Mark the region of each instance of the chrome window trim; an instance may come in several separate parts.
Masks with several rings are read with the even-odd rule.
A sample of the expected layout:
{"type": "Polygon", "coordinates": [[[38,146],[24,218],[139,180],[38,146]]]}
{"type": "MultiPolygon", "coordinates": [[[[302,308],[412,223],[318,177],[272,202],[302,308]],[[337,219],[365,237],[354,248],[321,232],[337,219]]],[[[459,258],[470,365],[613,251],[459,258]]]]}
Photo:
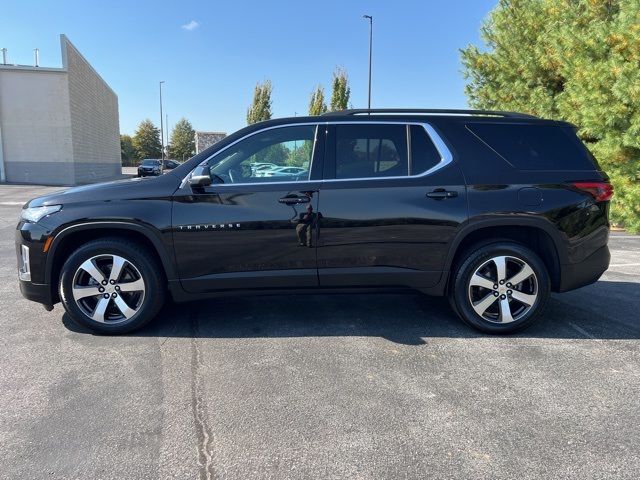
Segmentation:
{"type": "MultiPolygon", "coordinates": [[[[274,129],[299,126],[316,126],[312,153],[315,152],[317,137],[321,126],[352,124],[361,124],[392,125],[397,124],[409,126],[413,125],[422,126],[440,155],[440,160],[436,165],[417,175],[378,177],[363,177],[343,179],[328,179],[274,182],[255,182],[224,184],[215,184],[215,188],[224,187],[289,184],[287,185],[308,184],[321,184],[333,182],[362,181],[376,180],[421,178],[429,175],[443,168],[453,162],[453,155],[442,138],[428,122],[402,121],[357,121],[336,121],[314,122],[291,123],[266,127],[248,134],[235,141],[214,153],[198,164],[198,166],[208,162],[212,159],[237,143],[260,133],[274,129]]],[[[184,188],[193,170],[184,177],[179,188],[184,188]]],[[[315,154],[310,160],[309,175],[311,175],[315,154]]]]}

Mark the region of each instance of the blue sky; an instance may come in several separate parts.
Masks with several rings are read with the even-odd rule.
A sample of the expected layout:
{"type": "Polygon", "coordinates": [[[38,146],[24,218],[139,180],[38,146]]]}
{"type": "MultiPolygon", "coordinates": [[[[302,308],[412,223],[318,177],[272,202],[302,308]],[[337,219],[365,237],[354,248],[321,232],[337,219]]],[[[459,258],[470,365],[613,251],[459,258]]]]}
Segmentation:
{"type": "Polygon", "coordinates": [[[150,118],[159,125],[158,80],[164,80],[164,105],[171,126],[181,117],[187,117],[198,130],[224,131],[230,133],[245,125],[245,116],[256,82],[269,79],[273,82],[273,112],[276,117],[306,114],[310,92],[320,82],[329,96],[332,72],[337,65],[349,73],[353,107],[365,107],[367,98],[368,24],[361,16],[368,13],[374,17],[374,47],[372,101],[373,107],[466,107],[458,48],[478,42],[481,22],[496,4],[496,0],[450,0],[446,1],[408,0],[242,1],[109,1],[4,1],[0,10],[0,47],[7,47],[10,63],[31,64],[34,47],[40,48],[41,66],[61,66],[58,34],[65,33],[119,96],[120,132],[132,134],[140,120],[150,118]]]}

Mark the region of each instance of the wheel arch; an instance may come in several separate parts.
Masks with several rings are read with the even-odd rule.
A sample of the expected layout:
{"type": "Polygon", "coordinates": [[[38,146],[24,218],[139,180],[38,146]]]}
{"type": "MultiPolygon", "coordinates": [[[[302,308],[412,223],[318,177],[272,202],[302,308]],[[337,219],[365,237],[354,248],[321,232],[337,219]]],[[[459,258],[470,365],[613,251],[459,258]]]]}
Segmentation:
{"type": "Polygon", "coordinates": [[[90,222],[86,223],[73,225],[62,230],[55,236],[51,244],[47,257],[45,275],[45,283],[51,286],[51,296],[53,303],[57,303],[59,299],[58,288],[58,281],[64,262],[72,252],[82,245],[90,241],[106,237],[119,237],[137,242],[147,247],[162,268],[167,279],[175,278],[175,266],[173,262],[173,257],[167,250],[160,239],[151,228],[128,222],[90,222]]]}
{"type": "MultiPolygon", "coordinates": [[[[451,272],[465,255],[472,246],[482,243],[487,244],[499,241],[513,241],[525,245],[539,255],[547,268],[550,278],[552,291],[557,291],[560,284],[560,258],[567,253],[559,232],[548,221],[537,218],[491,218],[470,223],[461,229],[454,239],[446,259],[445,267],[447,272],[451,272]]],[[[452,278],[451,273],[448,278],[452,278]]],[[[447,290],[449,285],[447,280],[447,290]]]]}

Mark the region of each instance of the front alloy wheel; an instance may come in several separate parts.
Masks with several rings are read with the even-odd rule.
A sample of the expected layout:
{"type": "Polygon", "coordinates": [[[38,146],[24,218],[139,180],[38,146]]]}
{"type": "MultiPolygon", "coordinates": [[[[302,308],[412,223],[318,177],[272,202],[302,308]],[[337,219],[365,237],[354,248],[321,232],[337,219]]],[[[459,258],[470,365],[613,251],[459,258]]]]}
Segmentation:
{"type": "Polygon", "coordinates": [[[118,255],[98,255],[84,261],[77,269],[73,281],[73,297],[78,307],[83,313],[97,322],[114,324],[123,322],[134,316],[139,310],[144,300],[145,290],[145,283],[137,267],[130,261],[118,255]]]}
{"type": "Polygon", "coordinates": [[[163,305],[166,286],[164,273],[156,256],[141,244],[120,238],[106,238],[89,242],[77,249],[67,260],[62,268],[59,288],[61,300],[68,314],[75,322],[98,332],[112,334],[121,334],[140,328],[153,319],[163,305]]]}

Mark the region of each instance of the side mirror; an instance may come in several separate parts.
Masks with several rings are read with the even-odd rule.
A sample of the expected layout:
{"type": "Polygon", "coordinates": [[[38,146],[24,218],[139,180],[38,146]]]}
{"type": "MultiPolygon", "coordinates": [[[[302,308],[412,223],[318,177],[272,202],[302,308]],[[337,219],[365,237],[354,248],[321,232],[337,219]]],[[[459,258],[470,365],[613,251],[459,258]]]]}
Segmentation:
{"type": "Polygon", "coordinates": [[[210,173],[208,165],[198,166],[193,172],[189,180],[189,184],[193,187],[203,187],[210,186],[213,182],[210,173]]]}

